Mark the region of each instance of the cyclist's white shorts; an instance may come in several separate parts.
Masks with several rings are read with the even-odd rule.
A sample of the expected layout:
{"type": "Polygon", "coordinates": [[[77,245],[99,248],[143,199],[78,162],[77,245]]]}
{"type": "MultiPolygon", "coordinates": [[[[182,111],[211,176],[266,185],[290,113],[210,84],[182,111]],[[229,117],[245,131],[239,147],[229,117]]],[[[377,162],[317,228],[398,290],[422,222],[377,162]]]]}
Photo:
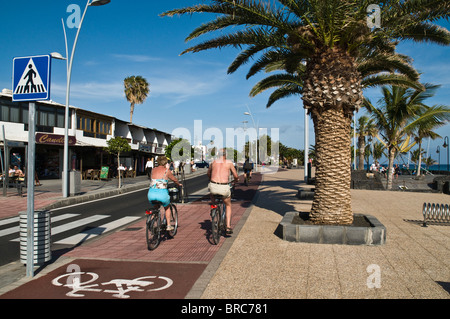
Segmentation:
{"type": "Polygon", "coordinates": [[[209,192],[212,194],[216,195],[220,195],[226,198],[231,196],[230,186],[227,184],[225,185],[212,183],[210,182],[208,186],[209,192]]]}

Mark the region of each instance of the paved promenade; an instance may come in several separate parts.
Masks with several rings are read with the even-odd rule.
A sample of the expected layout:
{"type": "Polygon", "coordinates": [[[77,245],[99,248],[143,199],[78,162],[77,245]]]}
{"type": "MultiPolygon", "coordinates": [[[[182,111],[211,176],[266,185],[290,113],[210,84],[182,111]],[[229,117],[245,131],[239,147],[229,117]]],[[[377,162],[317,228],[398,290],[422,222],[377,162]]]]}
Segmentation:
{"type": "Polygon", "coordinates": [[[374,299],[385,298],[406,299],[425,298],[450,299],[450,225],[431,225],[427,228],[421,227],[423,202],[450,203],[450,195],[429,193],[352,190],[352,202],[354,213],[365,213],[375,216],[387,229],[386,244],[381,246],[359,246],[295,243],[283,241],[274,233],[284,214],[290,211],[308,211],[312,205],[310,200],[300,200],[296,197],[298,186],[307,187],[303,182],[303,169],[279,170],[276,174],[264,174],[253,204],[234,203],[235,211],[233,218],[235,233],[229,238],[223,238],[219,246],[204,245],[208,249],[198,248],[198,242],[205,243],[208,236],[208,205],[197,203],[179,205],[180,218],[183,222],[175,239],[182,239],[183,244],[192,246],[172,246],[176,242],[167,241],[150,254],[142,246],[142,219],[129,227],[130,231],[119,231],[85,244],[67,253],[54,264],[50,265],[32,280],[24,278],[0,291],[0,295],[8,296],[8,291],[26,284],[31,284],[57,268],[78,258],[97,258],[103,260],[114,260],[147,262],[156,261],[160,263],[178,262],[180,266],[195,265],[204,267],[185,295],[177,298],[228,299],[240,298],[245,299],[304,299],[343,298],[374,299]],[[194,234],[185,232],[195,227],[201,231],[194,234]],[[112,244],[115,249],[108,249],[107,244],[112,244]]]}
{"type": "Polygon", "coordinates": [[[423,193],[352,190],[352,203],[354,213],[366,213],[374,216],[386,226],[387,232],[386,244],[382,246],[356,246],[321,244],[293,243],[281,240],[274,233],[284,214],[289,211],[309,211],[312,201],[300,201],[295,196],[298,186],[306,186],[298,181],[302,179],[303,170],[285,170],[273,175],[264,175],[264,181],[259,190],[259,196],[244,226],[203,294],[201,298],[358,298],[362,299],[371,298],[450,298],[450,226],[430,226],[426,228],[420,226],[423,202],[450,203],[450,195],[423,193]]]}

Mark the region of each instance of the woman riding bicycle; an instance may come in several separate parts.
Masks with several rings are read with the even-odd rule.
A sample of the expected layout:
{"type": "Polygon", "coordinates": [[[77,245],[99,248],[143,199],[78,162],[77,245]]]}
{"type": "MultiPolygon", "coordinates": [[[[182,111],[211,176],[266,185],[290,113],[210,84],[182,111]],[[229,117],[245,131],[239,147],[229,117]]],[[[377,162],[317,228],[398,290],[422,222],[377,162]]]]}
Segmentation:
{"type": "Polygon", "coordinates": [[[159,156],[157,160],[158,167],[152,169],[150,187],[147,195],[149,202],[153,201],[157,201],[161,202],[165,210],[165,214],[167,222],[167,230],[169,231],[173,229],[169,222],[170,220],[170,198],[168,190],[168,185],[169,179],[176,183],[178,186],[182,187],[182,184],[175,178],[170,170],[167,157],[163,156],[159,156]]]}

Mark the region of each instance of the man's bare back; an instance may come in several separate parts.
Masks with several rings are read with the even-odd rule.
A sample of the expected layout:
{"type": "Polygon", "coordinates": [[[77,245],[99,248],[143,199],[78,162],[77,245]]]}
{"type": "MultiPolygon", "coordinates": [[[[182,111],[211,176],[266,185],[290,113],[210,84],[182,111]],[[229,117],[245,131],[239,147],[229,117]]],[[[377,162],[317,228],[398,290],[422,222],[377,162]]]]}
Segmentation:
{"type": "Polygon", "coordinates": [[[211,181],[213,182],[220,183],[228,183],[229,181],[229,177],[230,171],[232,174],[236,181],[238,178],[238,176],[233,164],[230,160],[226,160],[226,159],[221,158],[219,159],[214,161],[210,166],[208,172],[208,177],[209,175],[211,181]]]}

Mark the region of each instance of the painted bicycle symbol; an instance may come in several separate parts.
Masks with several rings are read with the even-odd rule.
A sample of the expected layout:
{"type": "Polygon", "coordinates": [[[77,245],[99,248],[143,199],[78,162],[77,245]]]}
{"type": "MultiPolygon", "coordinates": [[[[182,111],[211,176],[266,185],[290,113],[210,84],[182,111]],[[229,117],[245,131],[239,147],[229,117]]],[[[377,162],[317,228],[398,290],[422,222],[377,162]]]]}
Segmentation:
{"type": "Polygon", "coordinates": [[[114,297],[121,298],[130,298],[129,292],[141,292],[145,291],[150,292],[163,290],[168,288],[174,283],[170,278],[161,276],[145,276],[133,279],[114,279],[110,281],[101,283],[102,286],[111,285],[115,285],[115,289],[100,289],[100,284],[91,284],[99,278],[98,274],[91,272],[83,272],[79,271],[77,272],[73,272],[61,275],[52,280],[52,285],[66,287],[72,290],[65,294],[69,297],[85,297],[84,292],[97,292],[112,293],[114,297]],[[146,290],[142,289],[154,285],[157,287],[146,290]],[[81,278],[86,279],[85,281],[81,281],[81,278]]]}

